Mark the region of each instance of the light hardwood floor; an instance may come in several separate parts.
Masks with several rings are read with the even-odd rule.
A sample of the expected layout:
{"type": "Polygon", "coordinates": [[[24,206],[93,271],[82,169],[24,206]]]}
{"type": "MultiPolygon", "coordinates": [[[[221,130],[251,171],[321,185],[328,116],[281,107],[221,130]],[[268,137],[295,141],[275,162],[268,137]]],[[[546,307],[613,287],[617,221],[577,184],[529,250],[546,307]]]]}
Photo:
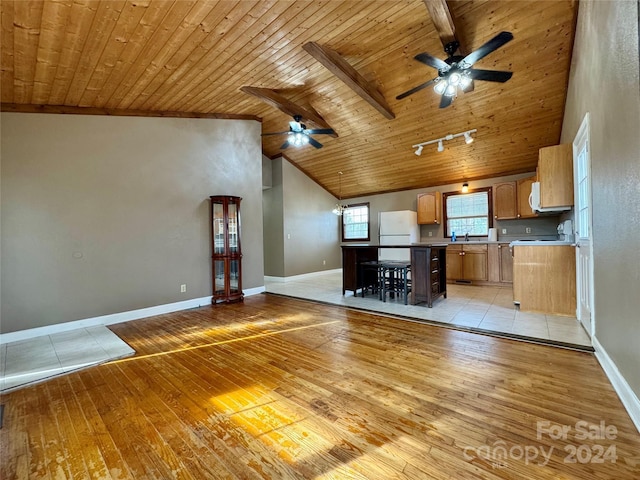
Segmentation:
{"type": "Polygon", "coordinates": [[[246,298],[242,304],[202,308],[115,325],[110,327],[136,350],[136,355],[2,395],[5,422],[0,432],[0,478],[5,479],[57,479],[70,478],[127,479],[296,479],[301,478],[416,479],[517,478],[556,479],[635,479],[640,475],[640,437],[593,355],[399,320],[344,308],[266,294],[246,298]],[[607,425],[609,438],[581,439],[581,422],[586,428],[607,425]],[[550,434],[565,426],[567,438],[553,439],[550,434]]]}

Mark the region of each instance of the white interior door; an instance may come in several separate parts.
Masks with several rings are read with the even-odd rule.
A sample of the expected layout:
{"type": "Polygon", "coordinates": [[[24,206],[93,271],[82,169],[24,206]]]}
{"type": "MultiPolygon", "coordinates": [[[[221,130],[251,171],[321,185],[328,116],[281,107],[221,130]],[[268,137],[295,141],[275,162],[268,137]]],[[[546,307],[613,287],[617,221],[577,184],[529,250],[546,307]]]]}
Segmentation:
{"type": "Polygon", "coordinates": [[[589,139],[589,113],[587,113],[573,142],[574,170],[575,227],[576,251],[576,269],[577,309],[576,314],[577,318],[582,324],[589,335],[593,335],[593,317],[592,313],[593,299],[593,266],[591,236],[592,227],[591,200],[590,152],[589,139]]]}

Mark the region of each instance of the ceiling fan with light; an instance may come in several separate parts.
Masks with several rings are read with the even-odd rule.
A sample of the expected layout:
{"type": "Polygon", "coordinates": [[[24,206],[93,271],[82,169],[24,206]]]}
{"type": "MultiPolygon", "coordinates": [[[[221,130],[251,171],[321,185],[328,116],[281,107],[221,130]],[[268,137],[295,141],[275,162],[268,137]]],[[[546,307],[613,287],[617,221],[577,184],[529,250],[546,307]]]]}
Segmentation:
{"type": "Polygon", "coordinates": [[[444,49],[448,56],[445,61],[426,53],[417,54],[414,58],[423,63],[438,70],[438,76],[397,96],[396,100],[400,100],[431,85],[435,85],[434,90],[441,95],[440,108],[447,108],[453,101],[459,88],[464,91],[470,86],[473,80],[487,81],[504,83],[512,77],[512,72],[504,71],[476,69],[471,68],[476,62],[499,48],[514,38],[510,32],[503,31],[473,52],[466,56],[454,55],[459,46],[458,42],[454,41],[447,44],[444,49]]]}
{"type": "Polygon", "coordinates": [[[305,124],[301,123],[302,119],[302,115],[293,115],[294,121],[289,121],[289,131],[268,133],[261,134],[262,136],[281,135],[287,135],[290,137],[281,145],[280,149],[285,149],[292,145],[297,147],[310,144],[319,150],[323,145],[319,142],[310,136],[313,134],[323,134],[334,135],[335,133],[333,129],[307,129],[305,124]]]}

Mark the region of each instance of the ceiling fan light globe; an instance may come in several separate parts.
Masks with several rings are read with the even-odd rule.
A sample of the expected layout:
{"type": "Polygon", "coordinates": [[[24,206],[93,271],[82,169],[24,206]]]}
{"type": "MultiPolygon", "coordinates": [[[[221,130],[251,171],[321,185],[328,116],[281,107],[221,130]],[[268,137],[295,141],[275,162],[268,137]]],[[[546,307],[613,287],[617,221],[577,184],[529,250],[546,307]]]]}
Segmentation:
{"type": "Polygon", "coordinates": [[[445,80],[439,80],[434,87],[434,91],[438,94],[440,95],[444,94],[445,90],[447,87],[447,81],[445,80]]]}
{"type": "Polygon", "coordinates": [[[444,92],[444,95],[449,96],[455,96],[456,92],[456,86],[451,84],[448,84],[444,92]]]}
{"type": "Polygon", "coordinates": [[[471,79],[468,75],[463,74],[461,77],[459,86],[463,89],[465,89],[470,85],[472,80],[471,79]]]}
{"type": "Polygon", "coordinates": [[[449,76],[449,80],[448,81],[450,85],[456,86],[461,82],[461,78],[462,79],[460,74],[456,72],[454,72],[449,76]]]}

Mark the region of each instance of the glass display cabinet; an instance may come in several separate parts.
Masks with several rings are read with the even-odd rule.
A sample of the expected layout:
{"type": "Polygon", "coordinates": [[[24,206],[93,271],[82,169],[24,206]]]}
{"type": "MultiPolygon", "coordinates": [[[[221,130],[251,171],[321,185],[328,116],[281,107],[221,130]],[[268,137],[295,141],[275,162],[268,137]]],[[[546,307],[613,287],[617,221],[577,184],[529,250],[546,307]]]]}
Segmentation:
{"type": "Polygon", "coordinates": [[[241,258],[242,258],[240,236],[241,231],[240,214],[240,197],[230,196],[211,196],[211,221],[213,293],[212,304],[243,301],[241,258]]]}

